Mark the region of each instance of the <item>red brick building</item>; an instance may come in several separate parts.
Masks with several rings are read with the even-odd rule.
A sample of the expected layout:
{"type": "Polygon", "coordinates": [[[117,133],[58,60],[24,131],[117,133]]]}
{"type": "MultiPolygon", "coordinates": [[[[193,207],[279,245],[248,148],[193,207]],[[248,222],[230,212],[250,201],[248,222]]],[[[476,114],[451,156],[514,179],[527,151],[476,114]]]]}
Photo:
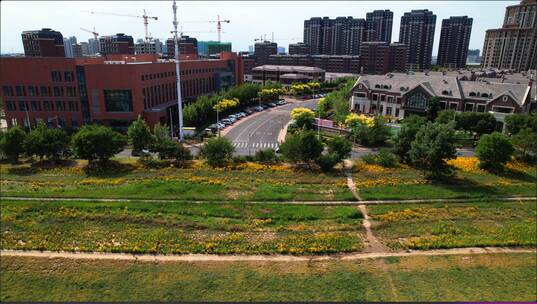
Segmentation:
{"type": "Polygon", "coordinates": [[[48,28],[42,28],[44,29],[33,31],[25,31],[21,34],[25,55],[28,56],[57,57],[65,57],[65,52],[63,38],[62,34],[58,31],[54,31],[48,28]]]}
{"type": "MultiPolygon", "coordinates": [[[[169,123],[172,114],[172,122],[177,123],[177,98],[174,61],[162,60],[155,55],[110,55],[105,57],[71,58],[17,57],[0,57],[0,92],[9,126],[18,125],[33,127],[39,121],[43,121],[52,126],[69,127],[78,127],[83,124],[97,122],[123,130],[141,114],[152,127],[156,122],[169,123]]],[[[183,100],[186,104],[202,94],[208,94],[230,86],[242,83],[243,76],[241,59],[232,53],[222,53],[219,59],[187,60],[180,61],[181,77],[181,89],[183,100]]]]}

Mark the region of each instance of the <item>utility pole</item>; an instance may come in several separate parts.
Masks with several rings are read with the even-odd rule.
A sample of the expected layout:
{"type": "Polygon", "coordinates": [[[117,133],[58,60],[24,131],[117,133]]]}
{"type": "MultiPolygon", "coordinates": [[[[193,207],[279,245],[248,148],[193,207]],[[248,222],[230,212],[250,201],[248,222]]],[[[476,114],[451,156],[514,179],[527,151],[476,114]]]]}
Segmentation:
{"type": "Polygon", "coordinates": [[[173,9],[174,19],[173,23],[174,27],[174,39],[175,57],[176,79],[177,90],[178,104],[179,128],[179,141],[182,142],[184,141],[183,124],[182,101],[181,91],[180,78],[179,54],[179,42],[177,26],[178,26],[177,17],[177,12],[176,14],[177,8],[176,2],[177,1],[173,0],[173,9]]]}

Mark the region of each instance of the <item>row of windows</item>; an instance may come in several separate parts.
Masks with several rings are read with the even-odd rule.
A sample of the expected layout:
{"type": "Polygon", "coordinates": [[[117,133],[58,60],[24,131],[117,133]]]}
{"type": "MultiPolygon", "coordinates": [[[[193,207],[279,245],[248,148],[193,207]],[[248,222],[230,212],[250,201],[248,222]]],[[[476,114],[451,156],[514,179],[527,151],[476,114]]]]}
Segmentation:
{"type": "MultiPolygon", "coordinates": [[[[142,92],[144,103],[144,109],[148,109],[160,104],[177,100],[177,95],[176,82],[170,83],[143,88],[142,92]]],[[[183,97],[191,97],[209,93],[214,90],[214,82],[213,78],[199,78],[195,79],[183,80],[181,83],[181,91],[183,97]]]]}
{"type": "MultiPolygon", "coordinates": [[[[175,77],[177,72],[173,71],[169,71],[167,72],[156,73],[150,74],[145,74],[141,76],[141,80],[143,81],[148,80],[158,79],[170,77],[175,77]]],[[[181,70],[180,73],[181,76],[197,74],[202,73],[212,73],[216,71],[216,69],[214,68],[201,68],[199,69],[191,69],[181,70]]]]}
{"type": "MultiPolygon", "coordinates": [[[[70,71],[64,71],[63,74],[63,81],[68,82],[73,82],[75,78],[74,77],[74,72],[70,71]]],[[[52,71],[51,74],[51,78],[53,82],[62,82],[62,72],[58,71],[52,71]]]]}
{"type": "Polygon", "coordinates": [[[4,96],[10,97],[14,96],[18,97],[27,96],[33,97],[42,96],[50,96],[61,97],[59,96],[75,97],[77,96],[76,87],[74,86],[65,86],[67,87],[60,86],[56,86],[52,87],[52,91],[50,86],[41,86],[40,88],[37,86],[27,86],[29,87],[21,86],[16,86],[14,91],[12,86],[3,86],[2,91],[4,96]]]}
{"type": "MultiPolygon", "coordinates": [[[[55,118],[36,118],[32,120],[31,125],[35,127],[38,123],[45,122],[48,127],[54,127],[65,128],[66,126],[66,120],[63,118],[57,117],[53,117],[55,118]]],[[[21,119],[21,122],[24,127],[30,127],[30,121],[25,117],[21,119]]],[[[76,128],[79,126],[78,122],[79,121],[75,119],[71,119],[71,127],[76,128]]],[[[15,126],[19,125],[18,119],[16,118],[12,118],[11,121],[11,126],[15,126]]]]}
{"type": "Polygon", "coordinates": [[[41,101],[6,101],[6,107],[7,111],[20,111],[24,112],[29,111],[29,112],[50,111],[60,111],[79,112],[79,105],[78,101],[41,101]]]}

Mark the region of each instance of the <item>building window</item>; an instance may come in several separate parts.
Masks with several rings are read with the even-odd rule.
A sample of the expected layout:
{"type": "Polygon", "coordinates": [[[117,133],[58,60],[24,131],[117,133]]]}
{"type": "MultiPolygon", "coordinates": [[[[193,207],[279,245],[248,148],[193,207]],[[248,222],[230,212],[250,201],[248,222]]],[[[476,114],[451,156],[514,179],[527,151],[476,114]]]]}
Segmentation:
{"type": "Polygon", "coordinates": [[[503,96],[502,98],[503,102],[507,102],[508,100],[508,96],[503,96]]]}
{"type": "Polygon", "coordinates": [[[474,104],[472,103],[467,103],[466,102],[464,111],[467,112],[472,112],[474,108],[474,104]]]}
{"type": "Polygon", "coordinates": [[[446,102],[444,101],[440,101],[440,108],[443,110],[447,109],[446,108],[446,102]]]}
{"type": "Polygon", "coordinates": [[[133,112],[133,105],[132,94],[131,90],[104,90],[105,108],[107,112],[133,112]]]}
{"type": "Polygon", "coordinates": [[[54,96],[63,96],[63,87],[60,87],[56,86],[52,88],[54,89],[53,90],[54,96]]]}
{"type": "Polygon", "coordinates": [[[26,96],[26,91],[24,86],[16,86],[16,96],[26,96]]]}
{"type": "Polygon", "coordinates": [[[56,101],[56,111],[65,111],[65,109],[64,105],[62,101],[56,101]]]}
{"type": "Polygon", "coordinates": [[[57,71],[52,71],[51,73],[51,77],[53,82],[61,82],[61,73],[57,71]]]}
{"type": "Polygon", "coordinates": [[[385,97],[387,96],[383,95],[380,95],[380,101],[385,101],[385,97]]]}
{"type": "Polygon", "coordinates": [[[18,122],[16,118],[12,118],[11,121],[11,125],[13,126],[17,126],[18,124],[18,122]]]}
{"type": "Polygon", "coordinates": [[[399,117],[399,115],[400,109],[398,108],[396,108],[395,115],[395,117],[399,117]]]}
{"type": "Polygon", "coordinates": [[[493,106],[493,110],[494,112],[505,113],[513,113],[513,111],[514,109],[510,107],[499,107],[495,106],[494,108],[493,106]]]}
{"type": "Polygon", "coordinates": [[[3,86],[3,95],[6,96],[11,96],[15,95],[13,93],[13,88],[10,86],[3,86]]]}
{"type": "Polygon", "coordinates": [[[66,82],[70,82],[74,81],[74,73],[69,71],[65,71],[67,72],[64,72],[64,78],[66,82]]]}
{"type": "Polygon", "coordinates": [[[14,101],[7,101],[7,110],[10,111],[16,111],[16,102],[14,101]]]}
{"type": "Polygon", "coordinates": [[[77,120],[73,119],[71,121],[71,127],[74,128],[78,128],[79,125],[77,120]]]}
{"type": "Polygon", "coordinates": [[[47,111],[53,111],[53,105],[51,101],[43,101],[44,110],[47,111]]]}
{"type": "Polygon", "coordinates": [[[67,88],[66,86],[66,95],[69,97],[75,97],[76,95],[76,88],[72,86],[68,86],[67,88]]]}
{"type": "Polygon", "coordinates": [[[26,105],[26,102],[24,101],[19,101],[18,106],[19,104],[19,111],[27,111],[28,109],[26,105]]]}
{"type": "Polygon", "coordinates": [[[449,105],[449,109],[452,110],[457,110],[458,106],[458,103],[454,102],[450,102],[449,105]]]}
{"type": "Polygon", "coordinates": [[[40,111],[41,109],[39,101],[31,101],[31,111],[36,112],[36,111],[40,111]]]}
{"type": "Polygon", "coordinates": [[[37,87],[31,86],[29,86],[28,89],[28,95],[33,97],[38,96],[38,92],[37,87]]]}
{"type": "Polygon", "coordinates": [[[425,109],[427,106],[427,101],[426,96],[420,93],[417,93],[413,95],[408,99],[408,107],[410,108],[421,109],[425,110],[425,109]]]}
{"type": "Polygon", "coordinates": [[[379,100],[378,99],[378,95],[377,94],[373,94],[372,96],[372,100],[375,101],[379,100]]]}
{"type": "Polygon", "coordinates": [[[481,104],[478,104],[477,107],[477,112],[485,112],[485,105],[481,104]]]}
{"type": "Polygon", "coordinates": [[[387,107],[386,110],[386,115],[390,115],[391,117],[392,113],[392,107],[387,107]]]}
{"type": "Polygon", "coordinates": [[[45,86],[41,86],[41,96],[50,96],[49,92],[49,88],[45,86]]]}

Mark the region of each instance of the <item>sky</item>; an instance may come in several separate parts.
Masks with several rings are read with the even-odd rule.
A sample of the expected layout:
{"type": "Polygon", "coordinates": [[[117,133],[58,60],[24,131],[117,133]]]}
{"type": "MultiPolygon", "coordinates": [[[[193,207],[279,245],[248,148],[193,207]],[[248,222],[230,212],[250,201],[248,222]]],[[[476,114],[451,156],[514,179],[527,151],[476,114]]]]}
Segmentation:
{"type": "MultiPolygon", "coordinates": [[[[486,29],[501,28],[506,7],[520,1],[200,1],[178,1],[178,22],[215,20],[217,15],[232,22],[221,25],[223,29],[222,41],[232,41],[233,51],[245,51],[256,42],[253,40],[264,36],[270,40],[273,32],[275,42],[287,49],[289,43],[302,41],[304,20],[313,17],[327,17],[350,16],[357,18],[365,18],[367,12],[377,9],[390,9],[394,14],[392,41],[398,41],[400,20],[403,14],[413,9],[430,9],[437,17],[433,57],[437,54],[442,19],[465,15],[474,18],[469,49],[482,49],[486,29]]],[[[95,29],[101,35],[109,35],[117,33],[125,33],[133,36],[135,40],[145,37],[142,18],[91,14],[81,11],[93,11],[135,15],[142,15],[144,8],[149,16],[157,16],[158,20],[149,20],[149,31],[152,37],[163,39],[171,37],[173,14],[171,0],[165,1],[0,1],[0,53],[23,52],[21,36],[22,31],[49,28],[60,31],[64,37],[76,36],[79,42],[93,38],[92,34],[83,31],[79,28],[95,29]]],[[[189,23],[185,22],[182,27],[185,35],[193,36],[200,40],[217,40],[216,23],[189,23]]]]}

